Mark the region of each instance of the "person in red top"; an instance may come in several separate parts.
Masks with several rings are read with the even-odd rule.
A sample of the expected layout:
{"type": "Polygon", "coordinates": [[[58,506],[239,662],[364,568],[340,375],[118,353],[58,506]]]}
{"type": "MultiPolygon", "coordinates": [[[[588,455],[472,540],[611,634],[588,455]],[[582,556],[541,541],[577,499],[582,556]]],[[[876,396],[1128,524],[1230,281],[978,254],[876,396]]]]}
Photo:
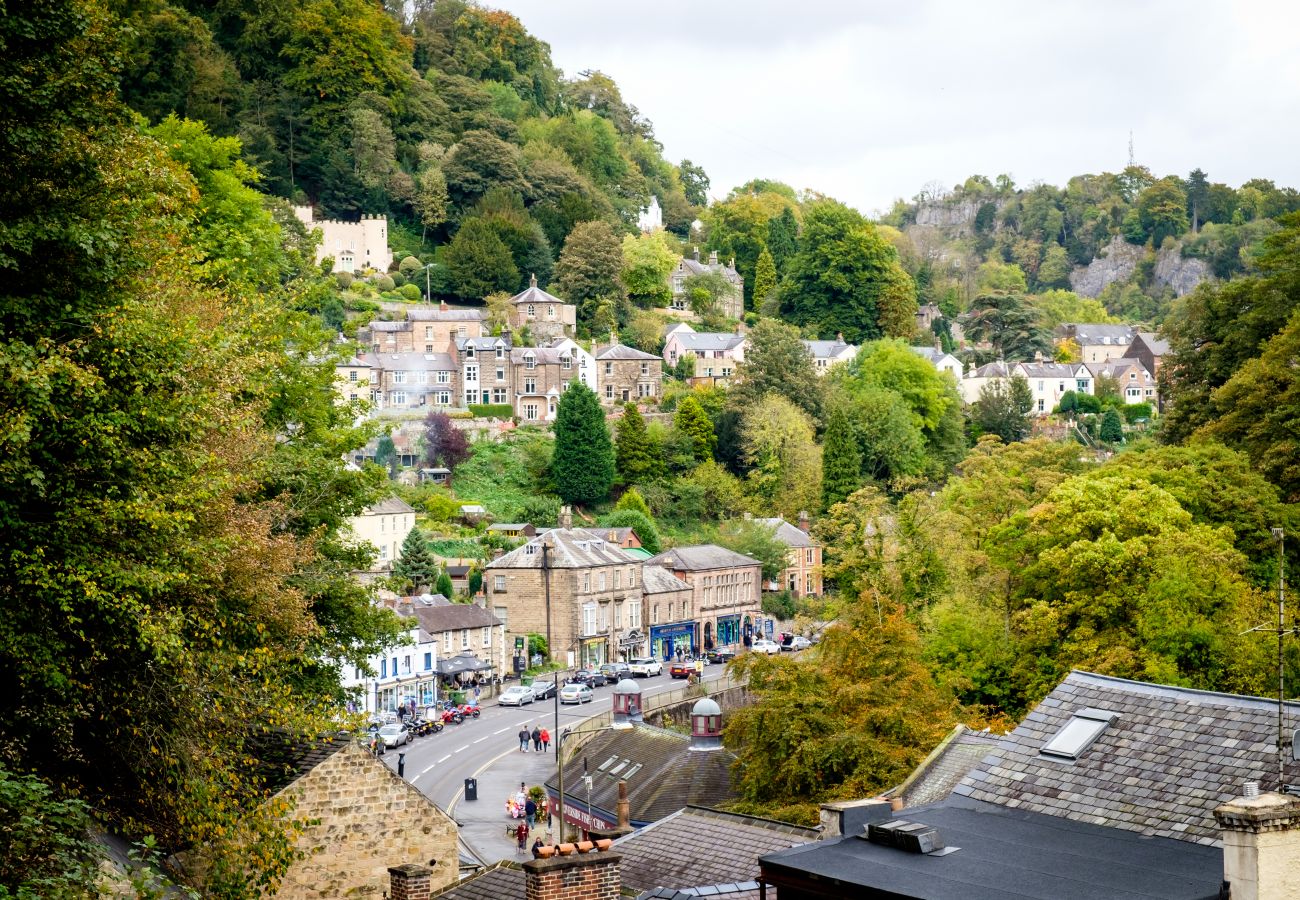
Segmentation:
{"type": "Polygon", "coordinates": [[[544,752],[549,752],[549,745],[550,737],[548,729],[542,728],[540,734],[542,750],[544,752]]]}
{"type": "Polygon", "coordinates": [[[518,852],[524,852],[527,848],[527,841],[529,834],[529,828],[525,821],[521,821],[515,830],[518,852]]]}

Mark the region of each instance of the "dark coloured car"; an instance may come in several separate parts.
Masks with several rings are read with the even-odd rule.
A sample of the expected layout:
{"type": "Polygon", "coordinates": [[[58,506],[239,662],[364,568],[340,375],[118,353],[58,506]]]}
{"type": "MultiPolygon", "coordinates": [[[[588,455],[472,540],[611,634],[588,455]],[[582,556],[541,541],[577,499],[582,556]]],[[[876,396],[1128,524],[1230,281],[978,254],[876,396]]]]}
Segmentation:
{"type": "Polygon", "coordinates": [[[619,663],[606,663],[600,667],[600,671],[606,678],[609,683],[616,683],[623,679],[627,679],[632,677],[631,669],[627,663],[617,662],[619,663]]]}
{"type": "Polygon", "coordinates": [[[706,652],[706,661],[711,664],[727,663],[736,657],[736,651],[729,649],[714,649],[706,652]]]}
{"type": "Polygon", "coordinates": [[[560,688],[554,680],[538,679],[532,682],[531,686],[536,700],[545,700],[554,697],[560,688]]]}
{"type": "Polygon", "coordinates": [[[566,683],[573,684],[583,684],[592,688],[603,686],[607,683],[607,679],[599,670],[577,670],[573,675],[568,678],[566,683]]]}

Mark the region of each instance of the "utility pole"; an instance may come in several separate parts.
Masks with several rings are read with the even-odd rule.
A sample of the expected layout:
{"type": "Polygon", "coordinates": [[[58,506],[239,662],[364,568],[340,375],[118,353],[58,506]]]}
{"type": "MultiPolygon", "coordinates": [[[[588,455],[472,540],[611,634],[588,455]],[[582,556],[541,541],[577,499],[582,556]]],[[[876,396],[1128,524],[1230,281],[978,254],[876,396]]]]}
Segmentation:
{"type": "Polygon", "coordinates": [[[1285,700],[1285,671],[1284,638],[1288,635],[1300,634],[1300,626],[1287,627],[1285,620],[1285,566],[1284,545],[1285,533],[1281,527],[1272,527],[1271,534],[1278,542],[1278,589],[1277,600],[1278,616],[1276,628],[1262,625],[1247,630],[1244,634],[1260,632],[1277,634],[1277,667],[1278,685],[1277,708],[1277,759],[1278,793],[1286,793],[1284,765],[1285,761],[1285,733],[1284,722],[1285,700]]]}

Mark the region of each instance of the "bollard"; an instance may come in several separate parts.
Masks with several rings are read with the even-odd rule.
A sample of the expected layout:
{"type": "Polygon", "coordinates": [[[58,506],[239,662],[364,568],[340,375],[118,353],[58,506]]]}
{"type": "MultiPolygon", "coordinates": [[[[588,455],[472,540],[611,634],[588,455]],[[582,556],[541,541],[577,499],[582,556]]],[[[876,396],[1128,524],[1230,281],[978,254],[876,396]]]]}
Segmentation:
{"type": "Polygon", "coordinates": [[[399,777],[404,777],[405,759],[405,752],[400,752],[398,762],[398,773],[399,777]]]}

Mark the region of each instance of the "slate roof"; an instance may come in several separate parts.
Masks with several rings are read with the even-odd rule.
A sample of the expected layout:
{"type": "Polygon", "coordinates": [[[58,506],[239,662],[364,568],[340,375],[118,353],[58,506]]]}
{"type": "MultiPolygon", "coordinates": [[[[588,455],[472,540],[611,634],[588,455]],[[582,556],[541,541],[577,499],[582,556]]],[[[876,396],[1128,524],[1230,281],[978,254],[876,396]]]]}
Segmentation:
{"type": "Polygon", "coordinates": [[[510,351],[510,358],[512,363],[523,366],[525,355],[532,354],[538,365],[560,365],[562,357],[568,357],[571,361],[577,357],[567,349],[561,349],[545,347],[531,347],[527,348],[515,348],[510,351]]]}
{"type": "MultiPolygon", "coordinates": [[[[730,768],[737,757],[724,747],[700,752],[692,750],[690,736],[641,723],[627,729],[608,730],[594,736],[581,749],[589,764],[592,778],[591,805],[604,811],[611,821],[615,819],[619,778],[627,781],[631,823],[635,826],[655,822],[688,805],[716,806],[734,799],[731,787],[730,768]]],[[[577,802],[585,802],[587,796],[584,789],[565,792],[577,802]]],[[[547,782],[548,793],[558,794],[557,778],[553,775],[547,782]]]]}
{"type": "Polygon", "coordinates": [[[409,321],[486,321],[487,315],[483,309],[459,308],[450,307],[446,309],[437,309],[416,307],[407,310],[407,317],[409,321]]]}
{"type": "Polygon", "coordinates": [[[404,501],[395,496],[390,496],[368,507],[363,511],[362,515],[384,515],[414,513],[414,509],[404,501]]]}
{"type": "Polygon", "coordinates": [[[774,518],[758,518],[753,520],[774,530],[774,537],[789,548],[812,548],[820,546],[809,534],[779,517],[774,518]]]}
{"type": "Polygon", "coordinates": [[[750,882],[732,883],[703,886],[685,889],[657,888],[639,894],[636,900],[695,900],[702,897],[710,898],[721,897],[727,900],[760,900],[764,896],[755,880],[750,882]]]}
{"type": "Polygon", "coordinates": [[[429,896],[448,900],[523,900],[525,895],[526,877],[518,861],[503,861],[477,874],[433,893],[429,896]]]}
{"type": "MultiPolygon", "coordinates": [[[[1211,813],[1215,807],[1240,795],[1244,781],[1258,781],[1265,792],[1277,789],[1276,734],[1277,703],[1273,700],[1149,684],[1074,670],[952,791],[955,795],[1156,836],[1208,844],[1218,842],[1219,831],[1211,813]],[[1077,760],[1060,760],[1038,752],[1078,711],[1090,707],[1120,715],[1077,760]]],[[[1288,733],[1300,724],[1300,703],[1286,703],[1284,718],[1288,733]]],[[[1285,769],[1289,782],[1300,781],[1300,763],[1287,761],[1285,769]]]]}
{"type": "Polygon", "coordinates": [[[652,888],[684,889],[749,881],[758,877],[758,856],[819,839],[819,830],[756,817],[723,812],[707,808],[689,806],[615,841],[615,848],[622,854],[621,879],[625,888],[640,890],[652,888]]]}
{"type": "Polygon", "coordinates": [[[555,528],[533,537],[519,547],[488,563],[485,569],[514,568],[541,568],[543,555],[541,545],[544,539],[551,547],[548,563],[551,568],[583,568],[628,563],[629,559],[618,546],[594,537],[586,529],[563,529],[555,528]]]}
{"type": "Polygon", "coordinates": [[[734,265],[717,262],[703,262],[691,257],[683,257],[680,261],[680,267],[692,274],[701,274],[711,272],[717,272],[726,276],[733,283],[738,283],[739,274],[734,265]]]}
{"type": "Polygon", "coordinates": [[[279,731],[249,736],[248,743],[252,754],[258,761],[258,774],[265,779],[265,787],[273,794],[279,792],[352,743],[354,738],[346,732],[323,736],[317,740],[305,742],[291,740],[279,731]]]}
{"type": "Polygon", "coordinates": [[[992,362],[976,368],[970,378],[1009,378],[1012,373],[1012,367],[1005,362],[992,362]]]}
{"type": "Polygon", "coordinates": [[[595,354],[596,359],[602,361],[634,360],[657,361],[662,362],[662,359],[658,356],[635,349],[622,344],[618,343],[602,348],[598,348],[595,354]]]}
{"type": "Polygon", "coordinates": [[[1062,323],[1055,331],[1056,336],[1072,338],[1082,346],[1097,345],[1115,345],[1126,346],[1130,344],[1135,333],[1133,326],[1118,324],[1084,323],[1062,323]]]}
{"type": "Polygon", "coordinates": [[[1137,332],[1134,336],[1134,344],[1140,341],[1146,346],[1153,355],[1158,357],[1170,354],[1170,345],[1168,341],[1158,336],[1157,334],[1148,332],[1137,332]]]}
{"type": "Polygon", "coordinates": [[[509,302],[513,304],[525,304],[529,303],[544,304],[548,303],[563,304],[567,302],[537,287],[536,276],[532,276],[530,287],[512,297],[509,302]]]}
{"type": "Polygon", "coordinates": [[[1021,362],[1018,367],[1027,378],[1045,378],[1050,379],[1057,378],[1072,379],[1078,377],[1080,366],[1076,364],[1048,362],[1021,362]]]}
{"type": "Polygon", "coordinates": [[[455,339],[455,345],[458,351],[463,352],[467,346],[473,346],[476,352],[495,352],[495,348],[499,343],[508,351],[511,347],[511,340],[506,336],[487,336],[483,337],[468,337],[455,339]]]}
{"type": "Polygon", "coordinates": [[[474,603],[450,603],[446,605],[422,606],[412,609],[413,617],[418,621],[421,631],[428,635],[440,634],[449,631],[498,625],[499,621],[493,613],[485,608],[474,603]]]}
{"type": "Polygon", "coordinates": [[[1089,364],[1085,366],[1095,377],[1099,377],[1103,374],[1117,379],[1131,368],[1135,368],[1139,377],[1131,380],[1126,378],[1121,380],[1121,388],[1128,385],[1154,386],[1155,381],[1144,365],[1140,360],[1132,358],[1122,358],[1102,362],[1089,364]]]}
{"type": "Polygon", "coordinates": [[[689,332],[676,335],[679,344],[688,352],[701,351],[729,351],[747,342],[747,338],[743,335],[727,332],[720,333],[712,332],[689,332]]]}
{"type": "Polygon", "coordinates": [[[803,340],[802,342],[814,359],[826,359],[837,358],[847,351],[851,351],[856,355],[857,347],[840,340],[803,340]]]}
{"type": "Polygon", "coordinates": [[[936,827],[947,847],[961,848],[944,856],[924,855],[872,843],[856,835],[791,848],[762,857],[763,874],[770,878],[784,875],[805,884],[813,879],[825,896],[915,898],[930,900],[1143,900],[1217,900],[1224,873],[1220,850],[1161,837],[1144,837],[1132,832],[954,797],[940,805],[900,812],[898,818],[936,827]]]}
{"type": "Polygon", "coordinates": [[[593,526],[581,530],[586,531],[591,538],[601,540],[618,545],[636,532],[632,527],[621,527],[593,526]]]}
{"type": "Polygon", "coordinates": [[[954,788],[999,742],[999,736],[984,732],[975,732],[959,724],[911,774],[901,785],[887,795],[901,799],[907,808],[932,804],[947,798],[954,788]]]}
{"type": "Polygon", "coordinates": [[[701,571],[742,566],[761,566],[759,561],[722,547],[710,544],[672,548],[651,558],[649,562],[671,570],[692,571],[701,571]]]}
{"type": "MultiPolygon", "coordinates": [[[[373,355],[374,361],[373,365],[386,370],[427,371],[456,371],[457,365],[448,353],[430,353],[412,352],[388,353],[382,352],[373,355]]],[[[423,387],[423,385],[407,384],[406,388],[423,387]]],[[[441,388],[446,389],[449,385],[443,384],[441,388]]]]}
{"type": "Polygon", "coordinates": [[[643,594],[655,594],[691,590],[691,586],[661,566],[650,564],[642,565],[642,574],[641,581],[643,594]]]}

